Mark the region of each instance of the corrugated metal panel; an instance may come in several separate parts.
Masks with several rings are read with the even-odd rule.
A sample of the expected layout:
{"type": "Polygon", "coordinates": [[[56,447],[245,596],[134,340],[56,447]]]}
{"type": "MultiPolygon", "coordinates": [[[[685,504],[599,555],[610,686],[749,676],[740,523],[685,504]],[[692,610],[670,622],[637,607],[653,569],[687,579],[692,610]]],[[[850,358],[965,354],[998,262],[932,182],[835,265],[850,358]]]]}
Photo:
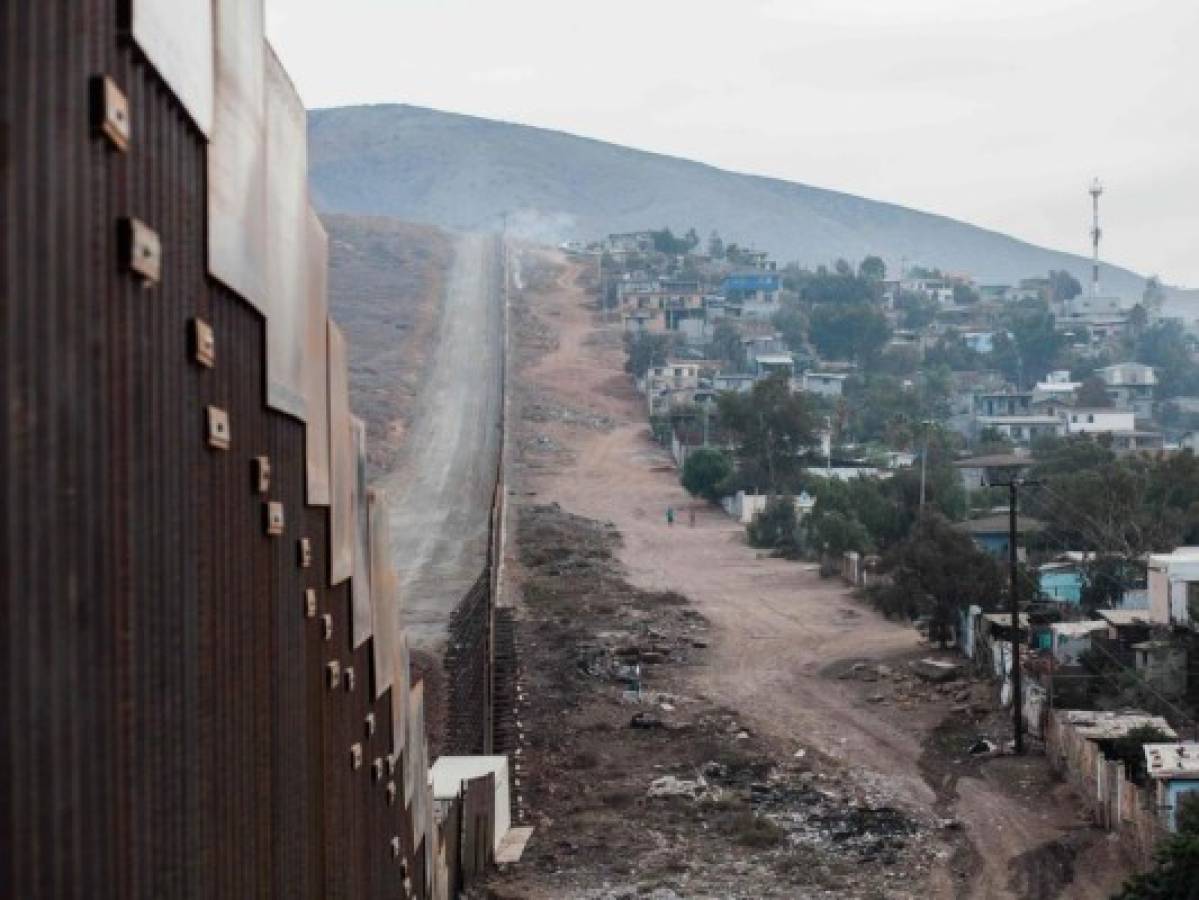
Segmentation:
{"type": "MultiPolygon", "coordinates": [[[[372,647],[350,653],[350,584],[332,588],[331,510],[308,507],[305,425],[266,408],[265,321],[248,302],[207,277],[206,144],[173,93],[119,33],[115,2],[0,3],[0,465],[0,723],[0,811],[4,824],[0,882],[11,897],[303,897],[395,895],[397,870],[388,841],[398,832],[411,844],[402,804],[389,807],[366,769],[354,771],[347,762],[350,744],[361,741],[369,759],[384,753],[395,741],[388,698],[373,698],[365,683],[372,647]],[[118,152],[89,128],[88,81],[107,72],[128,96],[133,140],[129,153],[118,152]],[[134,215],[158,232],[163,246],[162,282],[149,290],[121,267],[117,223],[134,215]],[[215,367],[196,365],[188,345],[189,323],[197,317],[213,325],[215,367]],[[210,404],[228,412],[233,440],[226,451],[208,447],[204,411],[210,404]],[[329,690],[323,664],[335,656],[358,671],[357,690],[329,690]],[[335,639],[327,642],[303,606],[307,589],[317,590],[319,609],[334,616],[335,639]],[[251,460],[269,457],[272,483],[264,496],[250,483],[251,460]],[[286,526],[279,537],[266,534],[263,504],[281,502],[286,526]],[[300,538],[310,539],[314,564],[303,568],[296,550],[300,538]],[[373,736],[363,732],[368,711],[380,725],[373,736]]],[[[337,402],[347,407],[344,345],[337,402]]]]}
{"type": "Polygon", "coordinates": [[[391,698],[392,720],[396,723],[401,723],[402,727],[395,727],[393,734],[393,753],[401,753],[406,747],[408,730],[407,725],[410,707],[411,691],[411,667],[410,652],[406,634],[401,626],[397,629],[394,680],[391,698]]]}
{"type": "Polygon", "coordinates": [[[353,511],[353,492],[356,478],[348,395],[348,378],[346,346],[343,334],[335,324],[330,321],[328,329],[329,424],[330,446],[330,582],[335,585],[349,579],[353,573],[354,522],[353,511]]]}
{"type": "Polygon", "coordinates": [[[404,769],[403,776],[403,794],[412,822],[412,841],[414,846],[419,843],[424,834],[423,820],[418,814],[423,793],[420,788],[424,780],[423,776],[417,771],[423,758],[423,749],[425,745],[423,725],[423,682],[411,684],[408,703],[407,728],[403,758],[404,769]]]}
{"type": "Polygon", "coordinates": [[[330,501],[330,487],[327,320],[328,316],[328,238],[316,212],[310,209],[308,213],[307,286],[308,290],[305,349],[303,372],[305,379],[305,400],[308,412],[306,424],[307,501],[311,505],[327,506],[330,501]]]}
{"type": "Polygon", "coordinates": [[[352,417],[353,450],[355,463],[355,475],[352,504],[354,523],[354,553],[351,589],[352,613],[352,647],[356,649],[372,636],[373,626],[371,597],[370,518],[368,498],[366,444],[366,425],[360,418],[352,417]]]}
{"type": "Polygon", "coordinates": [[[267,292],[266,269],[267,251],[266,186],[265,61],[264,14],[262,0],[213,0],[216,30],[215,65],[215,114],[208,154],[208,261],[210,273],[259,309],[264,311],[267,292]]]}
{"type": "Polygon", "coordinates": [[[146,56],[186,109],[197,128],[207,136],[212,133],[214,102],[214,34],[212,0],[129,0],[130,30],[132,36],[146,56]]]}
{"type": "Polygon", "coordinates": [[[372,682],[375,698],[381,697],[393,685],[398,625],[397,592],[397,579],[390,555],[389,515],[385,493],[373,490],[368,493],[370,540],[372,618],[374,626],[372,645],[372,682]]]}
{"type": "Polygon", "coordinates": [[[308,261],[310,234],[307,177],[306,111],[282,65],[268,45],[265,57],[267,280],[263,311],[267,321],[267,404],[306,421],[308,413],[305,401],[305,349],[307,341],[308,261]]]}

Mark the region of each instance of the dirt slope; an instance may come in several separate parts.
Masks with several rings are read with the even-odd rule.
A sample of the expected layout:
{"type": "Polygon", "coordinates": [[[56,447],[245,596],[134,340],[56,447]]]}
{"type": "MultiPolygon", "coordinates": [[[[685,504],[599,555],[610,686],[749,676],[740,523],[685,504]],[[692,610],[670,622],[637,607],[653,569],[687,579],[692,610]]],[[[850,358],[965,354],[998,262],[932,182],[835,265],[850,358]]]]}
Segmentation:
{"type": "MultiPolygon", "coordinates": [[[[1081,822],[1073,796],[1050,776],[1043,759],[973,758],[967,749],[981,733],[1002,740],[1006,717],[992,709],[990,684],[966,681],[944,688],[931,686],[908,674],[907,661],[930,652],[912,630],[883,619],[840,586],[802,565],[763,558],[745,545],[740,529],[716,510],[697,508],[695,526],[688,525],[690,504],[666,455],[649,438],[640,399],[622,374],[618,334],[597,326],[580,282],[585,273],[555,258],[527,252],[522,265],[531,285],[515,315],[526,362],[520,377],[520,458],[513,489],[530,504],[558,503],[563,511],[610,527],[621,539],[615,558],[633,590],[684,594],[709,627],[703,657],[655,674],[661,688],[695,700],[696,710],[726,710],[751,735],[779,778],[791,778],[797,758],[867,809],[899,809],[918,829],[895,849],[897,870],[917,881],[900,886],[861,862],[842,872],[846,859],[832,850],[815,857],[836,866],[805,866],[830,882],[787,886],[773,849],[716,896],[779,896],[1104,897],[1121,879],[1121,863],[1106,836],[1081,822]],[[919,845],[926,868],[907,866],[901,853],[919,845]],[[666,507],[684,511],[672,528],[665,523],[666,507]]],[[[546,815],[548,832],[534,838],[531,870],[499,883],[514,896],[621,896],[638,889],[639,866],[615,882],[612,869],[600,867],[590,883],[587,860],[559,850],[547,864],[539,839],[570,846],[578,829],[595,828],[595,819],[660,837],[649,813],[562,805],[576,783],[557,757],[530,755],[529,794],[543,805],[529,810],[534,825],[546,815]],[[542,894],[547,873],[571,876],[572,891],[542,894]]],[[[728,874],[702,838],[713,825],[700,815],[693,825],[694,846],[672,882],[655,869],[655,885],[670,883],[673,896],[709,896],[696,885],[723,883],[728,874]]],[[[568,712],[534,693],[528,714],[531,729],[568,712]]],[[[685,771],[688,753],[666,741],[659,749],[659,770],[685,771]]],[[[569,709],[605,708],[614,689],[596,684],[589,695],[572,698],[569,709]]],[[[533,637],[527,667],[562,665],[533,637]]],[[[541,578],[513,554],[513,587],[541,578]]],[[[599,742],[610,753],[626,754],[626,732],[616,731],[599,742]]],[[[526,601],[522,609],[533,636],[545,614],[526,601]]],[[[760,817],[772,815],[751,794],[743,798],[760,817]]],[[[794,821],[807,815],[801,803],[779,821],[794,821]]],[[[803,835],[790,834],[786,846],[804,849],[803,835]]],[[[686,829],[669,838],[687,847],[686,829]]],[[[730,842],[728,859],[743,861],[730,842]]]]}

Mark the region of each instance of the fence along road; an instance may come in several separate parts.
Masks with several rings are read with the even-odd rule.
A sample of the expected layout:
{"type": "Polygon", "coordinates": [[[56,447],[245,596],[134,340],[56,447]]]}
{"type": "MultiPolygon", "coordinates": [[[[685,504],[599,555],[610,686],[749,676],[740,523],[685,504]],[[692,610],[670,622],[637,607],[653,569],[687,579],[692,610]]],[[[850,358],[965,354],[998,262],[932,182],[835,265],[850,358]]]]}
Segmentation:
{"type": "Polygon", "coordinates": [[[434,349],[415,418],[405,437],[404,452],[396,469],[381,480],[390,500],[393,557],[398,573],[405,626],[411,646],[437,653],[444,649],[447,624],[452,613],[482,571],[487,557],[490,515],[500,444],[504,326],[502,303],[502,241],[494,235],[469,234],[458,237],[434,349]]]}

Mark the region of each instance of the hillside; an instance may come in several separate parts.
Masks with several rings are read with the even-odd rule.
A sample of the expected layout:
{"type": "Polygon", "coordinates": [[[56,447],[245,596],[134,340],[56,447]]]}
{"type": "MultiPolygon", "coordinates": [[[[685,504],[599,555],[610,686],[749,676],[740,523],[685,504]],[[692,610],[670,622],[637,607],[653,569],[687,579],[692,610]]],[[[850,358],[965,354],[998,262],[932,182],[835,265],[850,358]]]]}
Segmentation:
{"type": "MultiPolygon", "coordinates": [[[[1089,262],[1083,258],[1050,250],[948,218],[797,183],[733,173],[691,161],[644,152],[552,131],[402,105],[382,105],[315,110],[310,113],[310,170],[314,202],[323,211],[380,214],[462,230],[496,229],[507,212],[509,228],[525,237],[546,242],[595,238],[609,232],[667,226],[677,229],[695,227],[704,238],[713,228],[729,239],[771,251],[776,257],[813,265],[878,252],[893,269],[901,260],[973,274],[978,280],[1004,282],[1058,268],[1089,280],[1089,262]]],[[[1107,265],[1102,274],[1105,289],[1139,297],[1143,276],[1107,265]]]]}
{"type": "Polygon", "coordinates": [[[330,238],[329,311],[348,339],[351,409],[366,422],[368,433],[368,460],[372,477],[390,470],[395,466],[404,432],[411,421],[440,312],[445,273],[453,256],[452,241],[438,229],[380,217],[325,215],[321,217],[330,238]]]}

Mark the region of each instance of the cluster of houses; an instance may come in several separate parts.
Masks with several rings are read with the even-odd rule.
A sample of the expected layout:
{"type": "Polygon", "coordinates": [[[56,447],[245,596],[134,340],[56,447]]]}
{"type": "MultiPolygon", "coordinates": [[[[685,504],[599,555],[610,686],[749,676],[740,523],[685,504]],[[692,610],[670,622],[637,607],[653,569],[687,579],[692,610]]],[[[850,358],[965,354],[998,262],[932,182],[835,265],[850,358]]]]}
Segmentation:
{"type": "Polygon", "coordinates": [[[1009,385],[997,390],[983,380],[962,387],[967,403],[958,403],[955,426],[972,438],[988,432],[1018,445],[1027,445],[1041,436],[1102,435],[1116,452],[1161,449],[1164,445],[1164,434],[1152,426],[1157,378],[1153,367],[1135,362],[1126,362],[1096,369],[1093,375],[1103,383],[1106,403],[1088,405],[1079,401],[1078,392],[1083,384],[1071,378],[1069,371],[1054,371],[1030,390],[1020,391],[1009,385]]]}
{"type": "MultiPolygon", "coordinates": [[[[1143,580],[1120,584],[1118,605],[1088,613],[1081,608],[1085,570],[1093,554],[1067,551],[1037,567],[1038,596],[1018,616],[1024,722],[1028,733],[1042,740],[1051,764],[1086,797],[1097,824],[1120,833],[1147,862],[1157,839],[1176,828],[1179,802],[1189,794],[1199,803],[1199,742],[1182,739],[1161,712],[1168,712],[1175,723],[1184,722],[1192,739],[1196,737],[1193,720],[1180,709],[1195,692],[1191,662],[1199,653],[1199,547],[1180,547],[1171,552],[1145,556],[1143,580]],[[1153,728],[1159,736],[1140,747],[1144,765],[1131,767],[1119,751],[1119,742],[1145,728],[1153,728]],[[1120,702],[1150,703],[1153,713],[1136,707],[1099,711],[1089,708],[1096,678],[1106,678],[1103,691],[1120,702]]],[[[956,643],[963,654],[1002,684],[1001,697],[1009,703],[1012,690],[1012,626],[1010,613],[989,613],[975,605],[961,612],[956,643]]],[[[1006,557],[1009,525],[1005,515],[961,524],[983,549],[1006,557]]],[[[1039,526],[1034,520],[1020,519],[1017,534],[1029,534],[1039,526]]]]}

